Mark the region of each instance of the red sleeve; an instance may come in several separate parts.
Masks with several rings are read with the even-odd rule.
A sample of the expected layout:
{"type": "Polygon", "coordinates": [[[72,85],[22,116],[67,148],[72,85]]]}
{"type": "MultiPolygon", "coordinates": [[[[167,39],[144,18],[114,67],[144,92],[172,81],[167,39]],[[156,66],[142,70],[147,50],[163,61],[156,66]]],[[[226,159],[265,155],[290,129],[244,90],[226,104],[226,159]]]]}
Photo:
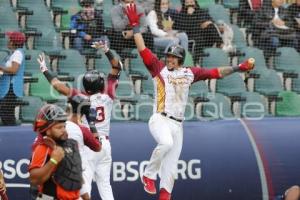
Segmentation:
{"type": "Polygon", "coordinates": [[[200,80],[212,79],[216,79],[220,78],[220,76],[219,72],[217,68],[209,69],[207,69],[199,67],[192,67],[190,68],[193,74],[194,74],[194,78],[193,82],[196,82],[200,80]]]}
{"type": "Polygon", "coordinates": [[[73,89],[72,87],[71,92],[69,99],[70,98],[71,98],[79,94],[81,94],[81,91],[80,91],[76,89],[73,89]]]}
{"type": "Polygon", "coordinates": [[[140,52],[140,56],[141,56],[146,67],[151,74],[153,78],[154,77],[158,74],[159,74],[162,69],[163,69],[164,65],[164,63],[157,58],[151,51],[150,49],[146,48],[144,50],[140,52]]]}
{"type": "Polygon", "coordinates": [[[90,148],[91,150],[96,151],[100,151],[101,149],[101,145],[99,141],[99,140],[96,139],[88,128],[84,126],[80,125],[79,126],[83,134],[84,144],[90,148]]]}
{"type": "Polygon", "coordinates": [[[113,99],[114,99],[116,95],[116,89],[118,85],[118,76],[110,74],[109,73],[107,80],[107,85],[106,92],[112,100],[113,99]]]}

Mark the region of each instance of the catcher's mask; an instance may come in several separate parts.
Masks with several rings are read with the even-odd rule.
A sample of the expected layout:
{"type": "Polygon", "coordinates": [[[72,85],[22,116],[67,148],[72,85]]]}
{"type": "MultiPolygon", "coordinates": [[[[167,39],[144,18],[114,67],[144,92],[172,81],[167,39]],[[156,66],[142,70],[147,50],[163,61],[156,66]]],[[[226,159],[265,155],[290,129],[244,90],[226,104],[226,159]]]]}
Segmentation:
{"type": "Polygon", "coordinates": [[[46,104],[41,108],[36,117],[34,124],[34,131],[44,134],[43,133],[46,131],[50,128],[57,123],[61,122],[65,122],[67,119],[67,115],[65,111],[61,108],[56,105],[52,104],[46,104]]]}

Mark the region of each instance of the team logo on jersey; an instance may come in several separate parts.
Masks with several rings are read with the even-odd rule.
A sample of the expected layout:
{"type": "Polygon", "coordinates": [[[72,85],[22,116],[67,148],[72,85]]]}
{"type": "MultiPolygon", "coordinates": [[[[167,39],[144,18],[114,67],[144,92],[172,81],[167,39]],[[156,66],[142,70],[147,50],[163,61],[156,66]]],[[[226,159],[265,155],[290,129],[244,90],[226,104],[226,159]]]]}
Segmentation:
{"type": "Polygon", "coordinates": [[[170,76],[172,75],[168,75],[168,82],[171,84],[176,85],[180,85],[189,84],[189,79],[186,77],[175,77],[177,78],[170,76]]]}

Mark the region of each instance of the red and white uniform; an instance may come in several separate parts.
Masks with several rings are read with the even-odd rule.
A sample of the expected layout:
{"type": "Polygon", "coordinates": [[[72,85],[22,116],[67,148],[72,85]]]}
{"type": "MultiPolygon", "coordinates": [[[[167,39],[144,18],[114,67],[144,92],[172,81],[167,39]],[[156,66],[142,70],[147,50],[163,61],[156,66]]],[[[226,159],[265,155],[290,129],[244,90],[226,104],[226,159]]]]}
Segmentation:
{"type": "Polygon", "coordinates": [[[181,121],[184,119],[184,113],[188,98],[189,89],[191,84],[197,81],[207,79],[218,78],[219,74],[217,69],[205,69],[197,67],[193,67],[187,68],[183,67],[170,71],[165,64],[152,54],[153,53],[147,48],[140,52],[140,54],[143,59],[144,63],[151,74],[153,79],[154,85],[155,99],[154,112],[149,121],[149,128],[152,135],[158,144],[154,150],[148,165],[143,173],[148,178],[156,180],[157,175],[160,169],[160,188],[164,188],[171,194],[174,185],[174,181],[177,173],[177,164],[181,152],[183,139],[183,130],[181,121]]]}
{"type": "MultiPolygon", "coordinates": [[[[100,195],[102,200],[112,200],[114,199],[112,190],[110,182],[110,177],[112,161],[111,152],[111,147],[109,139],[110,123],[112,109],[113,105],[113,101],[115,97],[115,91],[118,82],[117,78],[110,74],[107,81],[105,93],[98,93],[90,96],[91,108],[92,109],[96,110],[97,114],[95,125],[100,139],[102,143],[102,150],[99,152],[95,152],[88,150],[88,160],[90,168],[88,180],[90,187],[93,179],[96,181],[98,189],[100,195]]],[[[90,188],[88,193],[91,193],[91,188],[90,188]]]]}
{"type": "Polygon", "coordinates": [[[66,121],[66,130],[68,134],[68,138],[71,138],[77,141],[82,162],[83,175],[84,183],[80,191],[80,195],[81,195],[90,191],[87,190],[91,187],[86,184],[87,175],[88,171],[90,171],[88,160],[86,157],[85,148],[83,147],[87,146],[90,149],[94,151],[95,151],[100,148],[100,144],[87,127],[83,126],[84,125],[79,125],[71,121],[66,121]]]}

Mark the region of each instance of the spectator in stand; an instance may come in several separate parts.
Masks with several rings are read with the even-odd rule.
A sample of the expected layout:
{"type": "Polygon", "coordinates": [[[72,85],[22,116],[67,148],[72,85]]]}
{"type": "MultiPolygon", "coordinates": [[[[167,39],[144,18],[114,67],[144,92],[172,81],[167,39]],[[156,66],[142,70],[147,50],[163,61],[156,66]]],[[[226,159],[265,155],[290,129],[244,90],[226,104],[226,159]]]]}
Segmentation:
{"type": "Polygon", "coordinates": [[[213,22],[213,21],[209,15],[207,10],[201,9],[197,1],[193,0],[182,0],[182,9],[180,13],[179,18],[175,24],[175,28],[186,32],[190,40],[195,40],[196,43],[194,55],[195,60],[198,61],[200,54],[204,48],[211,47],[215,45],[220,46],[222,43],[222,39],[219,34],[217,29],[213,22]]]}
{"type": "Polygon", "coordinates": [[[81,52],[81,54],[84,49],[92,49],[91,46],[93,42],[98,41],[107,41],[108,43],[108,37],[104,35],[104,25],[101,11],[94,8],[94,0],[80,0],[80,5],[83,9],[76,14],[71,17],[71,26],[70,24],[71,29],[76,29],[77,33],[74,39],[73,43],[73,47],[81,52]]]}
{"type": "Polygon", "coordinates": [[[168,47],[176,44],[180,44],[187,52],[188,50],[188,37],[186,33],[184,32],[179,32],[178,30],[174,30],[173,27],[174,21],[178,17],[179,13],[175,10],[170,8],[169,5],[169,0],[156,0],[154,10],[150,11],[147,17],[148,22],[152,35],[153,33],[154,39],[154,47],[157,49],[161,49],[165,50],[168,47]]]}
{"type": "Polygon", "coordinates": [[[292,27],[295,29],[297,37],[298,43],[297,49],[299,53],[300,51],[300,47],[299,43],[300,39],[300,0],[296,0],[296,2],[292,4],[288,7],[288,12],[291,19],[290,19],[293,23],[292,27]]]}
{"type": "MultiPolygon", "coordinates": [[[[111,41],[111,48],[117,51],[118,54],[122,56],[122,50],[125,48],[136,48],[135,45],[133,38],[133,33],[132,29],[129,25],[129,22],[127,17],[125,13],[126,6],[130,4],[131,3],[135,3],[135,0],[120,0],[120,3],[114,6],[111,10],[111,14],[113,30],[112,31],[109,35],[109,37],[111,41]]],[[[146,44],[150,46],[150,48],[153,48],[153,37],[151,33],[148,29],[146,17],[143,9],[141,6],[137,5],[137,10],[138,8],[139,13],[143,13],[143,15],[140,22],[141,27],[141,31],[145,40],[146,44]]]]}
{"type": "Polygon", "coordinates": [[[17,107],[17,98],[23,96],[23,79],[25,67],[25,58],[23,48],[26,38],[24,34],[20,32],[8,32],[7,35],[9,39],[7,46],[13,53],[5,60],[3,65],[0,64],[0,116],[2,120],[3,125],[16,125],[15,110],[16,105],[17,107]]]}
{"type": "Polygon", "coordinates": [[[263,5],[263,0],[240,0],[239,3],[238,21],[238,25],[241,26],[243,25],[243,27],[251,27],[252,25],[253,19],[255,15],[255,14],[263,5]]]}
{"type": "Polygon", "coordinates": [[[234,35],[234,34],[233,30],[229,24],[227,24],[222,20],[218,20],[216,24],[217,24],[220,35],[223,41],[223,43],[220,47],[222,48],[222,50],[228,53],[229,52],[234,52],[235,50],[235,48],[233,44],[232,43],[234,35]]]}
{"type": "Polygon", "coordinates": [[[254,20],[255,24],[253,36],[254,45],[264,50],[265,56],[268,58],[274,53],[277,47],[284,46],[296,47],[297,45],[296,35],[294,30],[292,27],[292,23],[288,14],[287,10],[283,6],[284,0],[272,0],[272,2],[264,5],[262,9],[256,15],[254,20]]]}

